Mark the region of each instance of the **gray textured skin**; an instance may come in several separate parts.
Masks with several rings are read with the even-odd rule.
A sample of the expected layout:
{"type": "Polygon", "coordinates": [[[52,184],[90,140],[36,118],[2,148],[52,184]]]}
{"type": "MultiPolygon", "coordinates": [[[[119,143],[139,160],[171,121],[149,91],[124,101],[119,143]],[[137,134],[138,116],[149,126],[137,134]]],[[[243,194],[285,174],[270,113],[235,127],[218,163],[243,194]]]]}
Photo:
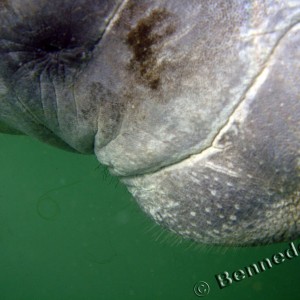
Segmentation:
{"type": "Polygon", "coordinates": [[[0,0],[0,132],[30,135],[50,144],[72,151],[96,154],[100,162],[108,166],[112,174],[119,176],[144,210],[158,222],[177,233],[203,243],[245,245],[260,244],[289,240],[300,236],[300,84],[300,0],[240,0],[175,0],[148,1],[52,0],[0,0]]]}

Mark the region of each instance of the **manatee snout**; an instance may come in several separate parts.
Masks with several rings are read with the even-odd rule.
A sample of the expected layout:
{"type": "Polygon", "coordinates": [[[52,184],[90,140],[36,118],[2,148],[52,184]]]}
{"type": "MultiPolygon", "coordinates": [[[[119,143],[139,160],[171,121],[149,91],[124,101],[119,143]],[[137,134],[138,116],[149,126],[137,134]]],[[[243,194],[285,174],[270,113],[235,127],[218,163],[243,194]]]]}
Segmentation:
{"type": "Polygon", "coordinates": [[[35,0],[8,0],[0,2],[0,133],[25,134],[65,150],[88,154],[94,152],[99,161],[124,183],[145,212],[163,226],[183,236],[202,243],[234,245],[258,245],[291,240],[300,236],[300,88],[298,83],[300,70],[300,7],[295,1],[247,0],[221,1],[165,1],[35,0]]]}

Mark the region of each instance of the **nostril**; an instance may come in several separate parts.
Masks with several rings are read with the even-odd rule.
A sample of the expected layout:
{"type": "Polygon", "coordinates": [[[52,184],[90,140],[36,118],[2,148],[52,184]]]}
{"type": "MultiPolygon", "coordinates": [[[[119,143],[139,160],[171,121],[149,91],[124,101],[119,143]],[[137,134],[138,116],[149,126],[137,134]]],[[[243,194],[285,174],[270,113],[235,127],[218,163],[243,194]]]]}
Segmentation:
{"type": "Polygon", "coordinates": [[[69,47],[71,39],[67,38],[62,35],[61,38],[61,40],[56,38],[58,37],[56,36],[49,35],[44,38],[41,38],[37,37],[37,41],[34,48],[39,52],[44,52],[51,53],[55,52],[60,51],[69,47]]]}
{"type": "Polygon", "coordinates": [[[13,6],[14,1],[10,2],[4,6],[0,4],[0,75],[5,74],[9,79],[13,76],[19,80],[24,77],[24,74],[35,74],[33,79],[38,78],[41,73],[48,74],[52,78],[58,78],[62,79],[66,76],[71,79],[85,68],[92,58],[95,48],[100,42],[108,24],[115,14],[123,0],[105,0],[101,1],[89,0],[80,0],[68,1],[52,0],[50,1],[28,1],[27,5],[20,5],[17,10],[13,6]]]}
{"type": "Polygon", "coordinates": [[[26,42],[28,44],[27,46],[33,49],[38,52],[42,52],[51,53],[60,51],[64,49],[69,49],[75,48],[78,44],[78,39],[76,36],[76,32],[79,32],[74,24],[70,22],[66,23],[58,23],[52,24],[54,23],[49,20],[43,23],[45,24],[39,26],[39,30],[35,33],[31,33],[31,35],[26,42]]]}
{"type": "Polygon", "coordinates": [[[89,53],[93,50],[93,45],[84,44],[75,34],[79,32],[74,24],[58,24],[48,26],[40,26],[38,32],[32,34],[26,41],[24,48],[29,49],[32,54],[32,59],[35,60],[52,62],[57,65],[63,64],[67,66],[74,67],[86,60],[90,57],[89,53]]]}

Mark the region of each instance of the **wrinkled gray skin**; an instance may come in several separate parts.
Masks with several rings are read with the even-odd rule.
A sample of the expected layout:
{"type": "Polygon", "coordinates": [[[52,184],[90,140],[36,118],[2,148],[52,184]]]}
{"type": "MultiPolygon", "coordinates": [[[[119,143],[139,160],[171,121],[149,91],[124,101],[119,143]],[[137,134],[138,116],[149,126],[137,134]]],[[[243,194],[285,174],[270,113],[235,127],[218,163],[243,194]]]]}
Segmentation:
{"type": "Polygon", "coordinates": [[[153,217],[155,221],[179,234],[203,243],[245,245],[262,244],[293,239],[300,236],[300,71],[300,0],[294,0],[218,0],[178,0],[128,1],[114,0],[0,0],[0,131],[7,133],[25,134],[67,150],[83,153],[95,153],[98,159],[125,183],[144,211],[153,217]]]}

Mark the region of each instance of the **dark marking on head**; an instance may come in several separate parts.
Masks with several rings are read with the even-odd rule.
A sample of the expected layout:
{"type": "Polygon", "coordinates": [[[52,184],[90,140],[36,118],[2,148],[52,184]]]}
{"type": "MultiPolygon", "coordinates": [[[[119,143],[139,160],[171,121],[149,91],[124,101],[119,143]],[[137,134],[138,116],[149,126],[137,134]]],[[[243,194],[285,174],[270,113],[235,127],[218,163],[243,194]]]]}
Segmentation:
{"type": "Polygon", "coordinates": [[[175,32],[176,28],[176,23],[172,14],[165,9],[160,8],[158,9],[154,9],[147,17],[140,19],[135,27],[131,29],[127,36],[126,42],[130,47],[133,53],[133,57],[130,61],[129,67],[132,71],[137,72],[137,75],[142,79],[143,83],[152,89],[155,90],[159,88],[161,81],[160,75],[163,69],[163,64],[158,64],[158,55],[163,45],[164,40],[175,32]]]}

